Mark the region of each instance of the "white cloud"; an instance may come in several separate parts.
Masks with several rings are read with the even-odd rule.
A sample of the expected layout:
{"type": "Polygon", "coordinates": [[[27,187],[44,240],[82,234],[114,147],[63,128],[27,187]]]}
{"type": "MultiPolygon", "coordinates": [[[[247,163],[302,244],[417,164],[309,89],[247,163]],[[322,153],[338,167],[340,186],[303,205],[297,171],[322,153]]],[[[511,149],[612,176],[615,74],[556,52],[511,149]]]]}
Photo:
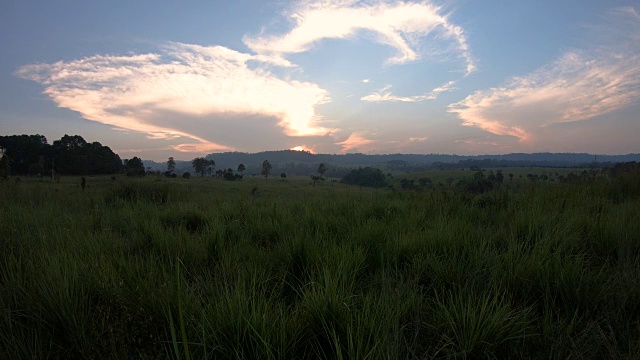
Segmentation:
{"type": "Polygon", "coordinates": [[[370,81],[370,79],[364,79],[363,78],[362,83],[369,83],[370,81]]]}
{"type": "Polygon", "coordinates": [[[610,113],[640,100],[640,18],[635,10],[628,8],[612,11],[608,16],[606,22],[594,29],[598,33],[588,39],[597,42],[580,50],[569,51],[557,60],[525,76],[514,78],[505,85],[487,90],[478,91],[459,102],[450,105],[449,110],[463,120],[463,125],[477,127],[497,135],[507,135],[516,137],[522,141],[534,141],[541,128],[559,123],[573,122],[587,119],[610,113]]]}
{"type": "Polygon", "coordinates": [[[341,142],[335,143],[341,146],[344,153],[350,150],[355,149],[361,150],[362,146],[370,144],[374,142],[373,140],[365,138],[365,132],[353,132],[347,139],[341,142]]]}
{"type": "Polygon", "coordinates": [[[435,5],[430,1],[412,2],[382,0],[375,2],[352,0],[322,0],[302,3],[287,14],[294,24],[293,29],[283,35],[271,35],[245,36],[243,40],[248,47],[259,54],[266,54],[281,58],[284,54],[305,52],[323,39],[346,39],[354,36],[360,31],[369,31],[376,35],[374,41],[391,47],[397,50],[397,55],[387,60],[388,64],[400,64],[418,60],[421,56],[416,50],[421,42],[427,41],[428,35],[434,35],[429,38],[449,44],[454,41],[456,51],[465,63],[465,74],[475,71],[476,67],[463,29],[451,23],[447,15],[443,13],[442,8],[435,5]]]}
{"type": "Polygon", "coordinates": [[[362,101],[371,102],[418,102],[426,100],[435,100],[439,93],[451,91],[455,89],[453,86],[455,82],[450,80],[449,82],[432,90],[428,93],[423,95],[403,97],[394,95],[391,91],[387,91],[393,86],[387,85],[381,89],[376,90],[372,93],[361,98],[362,101]]]}
{"type": "Polygon", "coordinates": [[[28,65],[19,68],[16,74],[21,77],[35,81],[43,85],[44,91],[58,106],[79,112],[86,119],[110,125],[117,128],[146,133],[150,138],[159,139],[189,138],[196,142],[173,146],[175,150],[187,152],[201,152],[230,149],[230,147],[212,142],[195,134],[179,130],[182,122],[188,122],[190,116],[237,114],[255,114],[277,118],[285,133],[290,136],[314,136],[328,134],[331,130],[318,125],[321,118],[315,113],[315,106],[329,101],[328,92],[313,83],[281,79],[272,74],[265,65],[287,67],[294,66],[287,61],[277,57],[245,54],[220,46],[207,47],[176,43],[169,43],[156,54],[121,56],[98,55],[74,61],[28,65]],[[163,111],[184,115],[175,121],[171,127],[154,123],[154,113],[163,111]]]}

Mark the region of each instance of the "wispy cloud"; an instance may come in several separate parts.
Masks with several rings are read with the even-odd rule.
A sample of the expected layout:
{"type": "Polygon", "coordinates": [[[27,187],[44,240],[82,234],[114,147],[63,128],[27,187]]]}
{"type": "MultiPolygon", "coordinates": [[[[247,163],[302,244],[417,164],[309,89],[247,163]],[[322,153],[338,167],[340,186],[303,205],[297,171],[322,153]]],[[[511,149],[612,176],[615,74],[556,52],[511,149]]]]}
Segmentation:
{"type": "Polygon", "coordinates": [[[245,54],[220,46],[207,47],[177,43],[169,43],[162,47],[158,53],[123,56],[99,55],[74,61],[27,65],[17,69],[16,75],[44,85],[44,91],[58,106],[79,112],[84,118],[113,126],[117,128],[146,133],[150,138],[159,139],[189,138],[195,142],[172,146],[176,150],[186,152],[201,152],[232,149],[228,146],[221,145],[192,133],[180,130],[182,124],[189,121],[189,117],[201,117],[205,115],[246,114],[277,118],[285,133],[290,136],[309,136],[324,135],[332,131],[319,125],[321,118],[315,113],[315,106],[329,101],[329,93],[314,83],[280,79],[268,70],[268,66],[292,67],[289,62],[278,57],[245,54]],[[154,115],[158,112],[169,112],[181,115],[170,127],[154,122],[154,115]]]}
{"type": "Polygon", "coordinates": [[[409,140],[409,142],[423,142],[427,140],[429,138],[425,137],[410,137],[409,140]]]}
{"type": "MultiPolygon", "coordinates": [[[[398,54],[386,61],[390,64],[400,64],[418,60],[422,56],[416,50],[423,41],[438,41],[447,44],[455,43],[454,49],[464,61],[466,74],[473,72],[476,68],[464,30],[450,21],[448,15],[443,13],[443,9],[429,1],[412,2],[383,0],[374,2],[354,0],[322,0],[303,2],[287,14],[294,24],[293,28],[287,33],[279,35],[244,36],[244,42],[249,48],[258,53],[276,56],[307,51],[317,43],[324,39],[346,39],[354,36],[360,31],[369,31],[375,34],[374,41],[395,48],[398,54]]],[[[451,48],[450,44],[442,48],[451,48]]]]}
{"type": "Polygon", "coordinates": [[[580,121],[609,113],[640,100],[640,17],[634,8],[620,8],[608,14],[603,24],[593,28],[594,34],[588,37],[592,43],[580,50],[569,50],[557,60],[525,76],[514,78],[505,85],[487,90],[478,91],[459,102],[450,105],[449,110],[463,120],[463,125],[477,127],[497,135],[507,135],[516,137],[522,141],[533,141],[541,128],[559,123],[580,121]]]}
{"type": "Polygon", "coordinates": [[[371,102],[418,102],[426,100],[435,100],[440,93],[454,90],[455,81],[451,81],[430,91],[429,93],[422,95],[403,97],[394,95],[389,89],[393,86],[387,85],[381,89],[376,90],[372,93],[361,98],[362,101],[371,102]]]}
{"type": "Polygon", "coordinates": [[[361,148],[366,145],[373,143],[374,141],[370,139],[365,138],[365,132],[353,132],[347,139],[341,142],[335,143],[342,147],[342,152],[346,152],[353,149],[362,150],[361,148]]]}

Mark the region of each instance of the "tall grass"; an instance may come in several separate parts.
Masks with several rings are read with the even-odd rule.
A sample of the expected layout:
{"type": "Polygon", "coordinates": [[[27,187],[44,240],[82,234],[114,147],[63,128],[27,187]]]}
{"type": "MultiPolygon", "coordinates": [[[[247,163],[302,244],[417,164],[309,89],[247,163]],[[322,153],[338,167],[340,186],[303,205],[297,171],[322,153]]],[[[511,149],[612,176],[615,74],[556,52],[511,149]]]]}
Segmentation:
{"type": "Polygon", "coordinates": [[[238,183],[208,178],[180,179],[151,178],[136,180],[89,178],[85,192],[74,177],[55,183],[29,181],[0,183],[0,358],[140,358],[283,359],[334,358],[339,359],[464,358],[640,358],[640,199],[628,177],[623,184],[608,179],[572,184],[520,184],[516,190],[503,187],[480,195],[465,194],[445,185],[422,191],[368,190],[330,183],[313,186],[306,180],[266,181],[247,177],[238,183]]]}

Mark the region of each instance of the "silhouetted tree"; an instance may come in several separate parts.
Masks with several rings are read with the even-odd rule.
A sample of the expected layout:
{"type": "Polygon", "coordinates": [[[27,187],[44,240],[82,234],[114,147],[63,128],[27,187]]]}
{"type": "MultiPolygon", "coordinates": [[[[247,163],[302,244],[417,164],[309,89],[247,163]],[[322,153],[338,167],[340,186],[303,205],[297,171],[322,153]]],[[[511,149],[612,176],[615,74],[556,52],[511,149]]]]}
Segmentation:
{"type": "Polygon", "coordinates": [[[241,163],[241,164],[238,165],[237,171],[242,175],[243,173],[246,169],[245,165],[241,163]]]}
{"type": "Polygon", "coordinates": [[[281,173],[280,177],[283,179],[286,179],[287,176],[286,173],[282,172],[284,173],[281,173]]]}
{"type": "Polygon", "coordinates": [[[262,166],[262,168],[261,175],[265,176],[265,180],[267,180],[272,168],[272,165],[270,164],[268,160],[264,160],[262,166]]]}
{"type": "Polygon", "coordinates": [[[167,163],[167,170],[169,173],[173,173],[175,171],[176,163],[173,157],[169,157],[167,163]]]}
{"type": "Polygon", "coordinates": [[[196,157],[196,158],[192,160],[192,165],[194,169],[195,172],[201,176],[203,176],[208,173],[210,175],[212,171],[212,167],[216,165],[214,160],[209,160],[205,158],[201,157],[196,157]]]}
{"type": "Polygon", "coordinates": [[[124,166],[126,171],[126,175],[129,176],[144,176],[145,174],[145,169],[143,163],[141,159],[137,157],[133,157],[132,159],[125,159],[124,162],[124,166]]]}
{"type": "Polygon", "coordinates": [[[49,166],[48,170],[50,170],[50,166],[54,155],[51,147],[47,142],[46,136],[38,135],[13,135],[9,136],[0,136],[0,147],[4,148],[4,153],[10,161],[10,172],[14,174],[25,174],[36,173],[43,170],[38,169],[40,163],[43,155],[45,157],[49,166]]]}
{"type": "Polygon", "coordinates": [[[4,149],[0,147],[0,179],[4,179],[5,180],[9,177],[11,168],[10,167],[9,156],[4,154],[4,149]]]}
{"type": "Polygon", "coordinates": [[[191,174],[188,172],[184,172],[186,173],[183,173],[182,177],[185,179],[189,179],[191,174]]]}
{"type": "Polygon", "coordinates": [[[317,172],[319,173],[321,178],[322,178],[324,174],[327,170],[326,164],[322,163],[318,166],[317,172]]]}

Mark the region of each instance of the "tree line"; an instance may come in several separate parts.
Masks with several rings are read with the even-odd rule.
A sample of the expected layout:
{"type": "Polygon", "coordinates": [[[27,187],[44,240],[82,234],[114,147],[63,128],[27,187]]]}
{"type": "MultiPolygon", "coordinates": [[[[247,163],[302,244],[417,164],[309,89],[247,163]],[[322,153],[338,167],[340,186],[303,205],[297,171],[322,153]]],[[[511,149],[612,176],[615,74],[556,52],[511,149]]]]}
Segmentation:
{"type": "Polygon", "coordinates": [[[45,136],[37,134],[35,135],[22,135],[0,136],[0,146],[2,153],[2,169],[3,175],[53,175],[57,174],[64,175],[88,175],[111,174],[122,171],[123,163],[119,156],[112,151],[108,146],[104,146],[98,142],[88,142],[79,135],[65,135],[60,139],[49,144],[45,136]]]}

